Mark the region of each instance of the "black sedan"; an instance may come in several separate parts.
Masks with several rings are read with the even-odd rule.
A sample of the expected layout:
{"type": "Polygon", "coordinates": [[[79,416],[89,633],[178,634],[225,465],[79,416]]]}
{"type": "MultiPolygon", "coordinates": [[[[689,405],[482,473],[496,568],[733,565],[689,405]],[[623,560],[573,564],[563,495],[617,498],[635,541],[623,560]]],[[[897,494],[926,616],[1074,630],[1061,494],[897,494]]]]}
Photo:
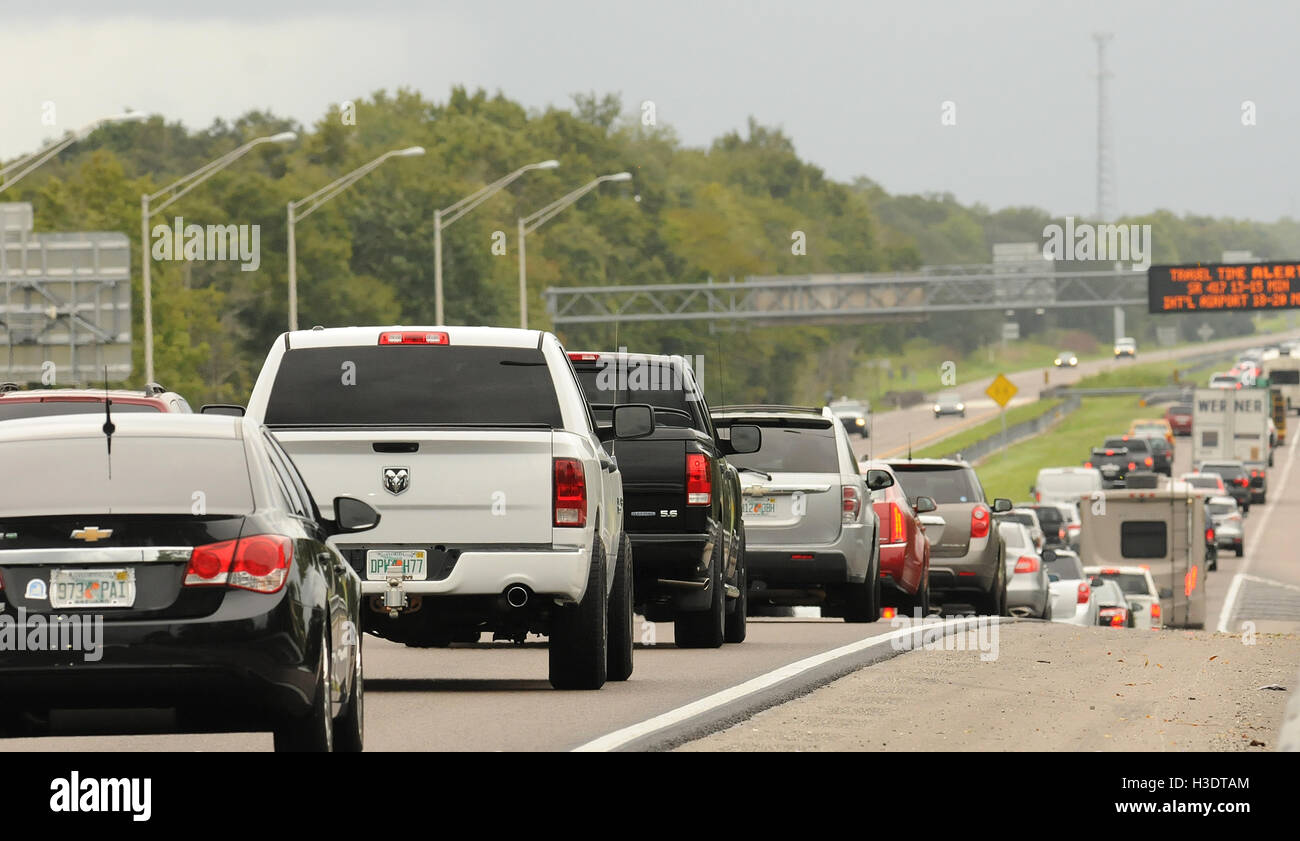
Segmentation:
{"type": "Polygon", "coordinates": [[[51,711],[84,710],[171,710],[170,728],[183,731],[272,730],[276,750],[361,750],[363,726],[359,577],[326,542],[331,535],[374,528],[379,516],[368,504],[342,496],[333,501],[333,519],[323,519],[293,464],[268,431],[240,418],[106,413],[0,422],[0,463],[6,465],[0,495],[0,735],[63,732],[51,711]]]}

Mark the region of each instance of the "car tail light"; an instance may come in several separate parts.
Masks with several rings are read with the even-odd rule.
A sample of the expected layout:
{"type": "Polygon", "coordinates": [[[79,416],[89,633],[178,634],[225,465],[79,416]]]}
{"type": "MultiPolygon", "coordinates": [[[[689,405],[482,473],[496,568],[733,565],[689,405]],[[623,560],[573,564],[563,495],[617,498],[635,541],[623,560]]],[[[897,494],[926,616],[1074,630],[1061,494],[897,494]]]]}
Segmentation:
{"type": "Polygon", "coordinates": [[[1077,604],[1085,604],[1090,600],[1091,589],[1087,582],[1080,582],[1077,588],[1077,604]]]}
{"type": "Polygon", "coordinates": [[[1115,568],[1104,568],[1099,571],[1103,575],[1119,575],[1119,570],[1115,568]]]}
{"type": "Polygon", "coordinates": [[[1150,617],[1153,623],[1161,621],[1162,609],[1159,602],[1152,602],[1150,610],[1150,617]]]}
{"type": "MultiPolygon", "coordinates": [[[[1089,462],[1085,462],[1084,467],[1088,468],[1092,468],[1093,466],[1092,461],[1087,461],[1089,462]]],[[[1041,501],[1041,497],[1040,500],[1038,501],[1041,501]]]]}
{"type": "Polygon", "coordinates": [[[697,506],[710,505],[712,480],[709,462],[705,455],[698,453],[687,453],[686,458],[687,488],[687,504],[697,506]]]}
{"type": "Polygon", "coordinates": [[[902,508],[898,503],[891,502],[886,504],[886,515],[883,519],[883,530],[887,536],[882,540],[889,543],[897,543],[905,541],[905,535],[902,508]]]}
{"type": "Polygon", "coordinates": [[[1035,492],[1035,501],[1041,503],[1041,492],[1035,492]]]}
{"type": "Polygon", "coordinates": [[[1248,485],[1248,479],[1244,477],[1241,477],[1233,481],[1238,484],[1244,487],[1248,485]]]}
{"type": "Polygon", "coordinates": [[[845,484],[842,488],[842,524],[852,524],[857,522],[862,503],[861,496],[857,487],[845,484]]]}
{"type": "Polygon", "coordinates": [[[1039,559],[1034,556],[1021,556],[1017,561],[1014,571],[1016,573],[1033,573],[1039,571],[1039,559]]]}
{"type": "Polygon", "coordinates": [[[1073,523],[1067,525],[1067,530],[1071,533],[1073,533],[1081,531],[1081,524],[1073,523]]]}
{"type": "Polygon", "coordinates": [[[1115,454],[1113,450],[1109,449],[1105,451],[1105,455],[1109,456],[1113,456],[1115,454]]]}
{"type": "Polygon", "coordinates": [[[1136,469],[1136,466],[1135,462],[1130,461],[1128,464],[1128,469],[1131,471],[1136,469]]]}
{"type": "Polygon", "coordinates": [[[987,537],[990,526],[990,513],[988,507],[981,504],[976,504],[973,509],[971,516],[971,539],[987,537]]]}
{"type": "Polygon", "coordinates": [[[1149,467],[1153,466],[1153,457],[1146,457],[1144,461],[1145,466],[1149,467]]]}
{"type": "Polygon", "coordinates": [[[556,457],[554,462],[553,507],[553,524],[557,527],[585,527],[587,508],[585,473],[582,463],[578,459],[556,457]]]}
{"type": "Polygon", "coordinates": [[[1123,627],[1127,624],[1128,612],[1126,608],[1116,607],[1105,607],[1100,609],[1099,614],[1102,619],[1107,621],[1105,623],[1112,627],[1123,627]]]}
{"type": "Polygon", "coordinates": [[[571,352],[567,355],[572,362],[598,362],[600,359],[600,354],[596,353],[571,352]]]}
{"type": "Polygon", "coordinates": [[[293,541],[288,537],[280,535],[256,535],[195,547],[185,572],[184,586],[226,586],[269,594],[277,592],[284,587],[293,555],[293,541]]]}
{"type": "Polygon", "coordinates": [[[381,333],[379,337],[379,345],[449,345],[449,335],[445,332],[405,331],[387,331],[381,333]]]}
{"type": "Polygon", "coordinates": [[[1215,530],[1212,528],[1207,528],[1205,536],[1207,543],[1212,543],[1215,539],[1215,530]]]}
{"type": "Polygon", "coordinates": [[[894,619],[897,614],[896,608],[892,607],[883,607],[881,617],[883,619],[894,619]]]}
{"type": "Polygon", "coordinates": [[[1059,528],[1058,531],[1058,539],[1062,540],[1066,539],[1066,532],[1065,528],[1059,528]]]}

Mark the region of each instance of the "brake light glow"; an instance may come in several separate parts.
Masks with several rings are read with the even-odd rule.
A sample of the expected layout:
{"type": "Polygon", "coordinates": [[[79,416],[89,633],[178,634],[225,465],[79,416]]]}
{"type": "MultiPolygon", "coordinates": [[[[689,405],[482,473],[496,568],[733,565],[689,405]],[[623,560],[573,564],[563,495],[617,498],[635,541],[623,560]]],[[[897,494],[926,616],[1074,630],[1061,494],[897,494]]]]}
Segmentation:
{"type": "Polygon", "coordinates": [[[381,333],[379,337],[379,345],[449,345],[449,335],[445,332],[403,331],[387,331],[381,333]]]}
{"type": "Polygon", "coordinates": [[[1159,602],[1153,602],[1151,605],[1150,616],[1153,623],[1160,621],[1162,614],[1161,606],[1159,602]]]}
{"type": "Polygon", "coordinates": [[[284,587],[293,556],[293,541],[288,537],[280,535],[255,535],[194,547],[185,573],[184,586],[227,586],[271,595],[284,587]]]}
{"type": "Polygon", "coordinates": [[[845,484],[842,488],[842,524],[852,524],[857,522],[862,503],[861,496],[857,487],[845,484]]]}
{"type": "Polygon", "coordinates": [[[1153,466],[1153,457],[1146,457],[1144,461],[1145,466],[1149,467],[1153,466]]]}
{"type": "Polygon", "coordinates": [[[555,457],[554,462],[553,507],[553,525],[557,527],[585,527],[587,508],[585,472],[582,464],[578,459],[555,457]]]}
{"type": "Polygon", "coordinates": [[[1206,542],[1211,543],[1215,541],[1215,532],[1213,528],[1207,528],[1205,534],[1206,542]]]}
{"type": "Polygon", "coordinates": [[[1113,449],[1109,449],[1105,451],[1105,455],[1109,456],[1113,456],[1115,454],[1113,449]]]}
{"type": "Polygon", "coordinates": [[[1084,466],[1087,468],[1092,468],[1093,466],[1092,461],[1087,461],[1089,462],[1085,462],[1084,466]]]}
{"type": "Polygon", "coordinates": [[[686,458],[687,488],[687,504],[694,506],[711,505],[711,497],[712,477],[707,457],[703,454],[697,453],[687,453],[686,458]]]}
{"type": "Polygon", "coordinates": [[[793,554],[790,556],[791,560],[813,560],[814,556],[812,554],[802,553],[797,554],[793,554]]]}
{"type": "Polygon", "coordinates": [[[1089,601],[1091,589],[1087,582],[1080,582],[1077,589],[1077,604],[1085,604],[1089,601]]]}
{"type": "Polygon", "coordinates": [[[989,509],[985,506],[981,504],[977,504],[972,510],[971,519],[971,539],[988,537],[990,525],[990,516],[989,509]]]}
{"type": "Polygon", "coordinates": [[[1135,462],[1130,461],[1128,464],[1128,468],[1129,470],[1133,470],[1137,467],[1136,466],[1135,462]]]}
{"type": "Polygon", "coordinates": [[[572,352],[568,354],[569,359],[574,362],[596,362],[600,360],[600,354],[595,353],[572,352]]]}
{"type": "Polygon", "coordinates": [[[884,607],[882,610],[881,619],[893,619],[897,615],[896,608],[892,607],[884,607]]]}

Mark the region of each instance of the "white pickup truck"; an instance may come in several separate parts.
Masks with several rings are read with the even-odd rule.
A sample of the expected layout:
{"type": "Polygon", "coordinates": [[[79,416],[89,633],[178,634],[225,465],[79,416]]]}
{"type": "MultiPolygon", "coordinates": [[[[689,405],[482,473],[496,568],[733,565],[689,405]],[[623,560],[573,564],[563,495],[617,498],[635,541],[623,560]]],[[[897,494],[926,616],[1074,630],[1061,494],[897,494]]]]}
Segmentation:
{"type": "Polygon", "coordinates": [[[482,632],[521,642],[529,632],[549,635],[549,678],[556,688],[599,689],[607,679],[624,681],[632,672],[632,554],[623,526],[622,478],[601,437],[635,438],[653,433],[655,419],[648,405],[621,405],[608,432],[597,429],[565,351],[552,333],[483,327],[353,327],[286,332],[273,344],[253,390],[246,415],[265,424],[292,457],[317,499],[351,494],[382,512],[381,525],[370,533],[339,537],[337,547],[362,578],[364,628],[373,634],[414,646],[444,646],[454,641],[477,641],[482,632]]]}

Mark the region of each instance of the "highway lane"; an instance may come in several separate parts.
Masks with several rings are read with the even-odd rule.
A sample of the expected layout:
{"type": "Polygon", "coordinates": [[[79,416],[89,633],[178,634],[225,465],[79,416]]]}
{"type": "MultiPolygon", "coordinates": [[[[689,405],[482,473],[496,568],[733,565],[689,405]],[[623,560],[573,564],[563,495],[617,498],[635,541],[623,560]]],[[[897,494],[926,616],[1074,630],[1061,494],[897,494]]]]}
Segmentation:
{"type": "MultiPolygon", "coordinates": [[[[897,457],[906,454],[910,442],[914,451],[961,431],[998,417],[999,408],[984,392],[993,378],[962,382],[960,367],[956,372],[958,384],[954,387],[967,403],[967,418],[952,416],[935,418],[929,401],[910,408],[873,413],[871,439],[853,438],[853,446],[856,456],[897,457]]],[[[1188,346],[1170,350],[1140,351],[1137,360],[1120,360],[1106,359],[1083,361],[1076,369],[1056,369],[1049,364],[1042,368],[1006,374],[1019,390],[1011,405],[1017,406],[1036,401],[1041,390],[1049,386],[1074,384],[1082,377],[1131,365],[1200,355],[1218,350],[1242,349],[1299,335],[1295,332],[1261,336],[1257,335],[1188,346]]],[[[937,368],[928,382],[922,381],[920,385],[929,395],[942,389],[937,368]]]]}

